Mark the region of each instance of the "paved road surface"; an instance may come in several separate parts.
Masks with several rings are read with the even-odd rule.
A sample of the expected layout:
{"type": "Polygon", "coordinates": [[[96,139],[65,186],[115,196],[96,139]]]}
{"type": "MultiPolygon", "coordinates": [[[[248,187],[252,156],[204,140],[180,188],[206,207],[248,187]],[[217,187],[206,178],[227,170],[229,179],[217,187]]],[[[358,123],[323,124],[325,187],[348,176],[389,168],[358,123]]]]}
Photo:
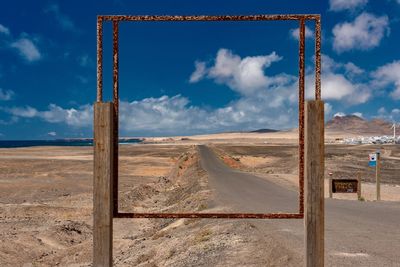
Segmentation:
{"type": "MultiPolygon", "coordinates": [[[[400,202],[367,202],[326,199],[325,250],[325,261],[327,266],[400,266],[400,202]]],[[[200,145],[199,150],[202,167],[208,172],[210,185],[215,191],[218,203],[229,207],[236,212],[261,212],[265,213],[276,212],[298,212],[298,193],[280,186],[265,179],[246,173],[231,169],[220,160],[208,146],[200,145]]],[[[256,220],[256,226],[265,234],[275,234],[282,238],[282,244],[302,255],[303,247],[303,220],[256,220]]]]}

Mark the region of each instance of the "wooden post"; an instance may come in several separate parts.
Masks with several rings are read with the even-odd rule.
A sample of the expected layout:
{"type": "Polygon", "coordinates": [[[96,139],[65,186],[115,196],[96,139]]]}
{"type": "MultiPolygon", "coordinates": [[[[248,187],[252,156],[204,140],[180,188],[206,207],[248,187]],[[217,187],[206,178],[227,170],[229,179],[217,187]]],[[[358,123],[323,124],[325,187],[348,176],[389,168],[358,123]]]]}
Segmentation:
{"type": "Polygon", "coordinates": [[[305,112],[305,215],[305,266],[310,267],[324,267],[324,104],[322,100],[306,101],[305,112]]]}
{"type": "Polygon", "coordinates": [[[358,179],[357,188],[357,192],[358,200],[361,200],[361,195],[362,197],[361,190],[361,174],[362,173],[358,172],[357,181],[358,179]]]}
{"type": "Polygon", "coordinates": [[[380,159],[381,161],[380,157],[381,157],[379,152],[377,152],[376,155],[377,159],[376,157],[376,199],[377,201],[381,200],[380,191],[380,164],[381,166],[380,159]]]}
{"type": "Polygon", "coordinates": [[[329,190],[329,198],[332,198],[333,197],[332,188],[332,177],[330,174],[329,179],[329,186],[328,184],[329,190]]]}
{"type": "Polygon", "coordinates": [[[113,125],[113,104],[109,102],[105,103],[97,102],[94,105],[94,171],[93,216],[93,266],[100,267],[112,266],[113,216],[113,197],[112,193],[113,159],[113,148],[114,144],[113,125]]]}

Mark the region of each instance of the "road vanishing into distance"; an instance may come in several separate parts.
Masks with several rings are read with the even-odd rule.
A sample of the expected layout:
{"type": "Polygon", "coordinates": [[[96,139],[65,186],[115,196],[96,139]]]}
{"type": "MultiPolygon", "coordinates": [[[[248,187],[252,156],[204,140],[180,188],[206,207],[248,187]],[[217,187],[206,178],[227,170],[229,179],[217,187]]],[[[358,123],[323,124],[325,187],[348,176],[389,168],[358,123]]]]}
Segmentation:
{"type": "MultiPolygon", "coordinates": [[[[325,266],[400,266],[400,202],[368,202],[348,200],[325,199],[325,266]]],[[[298,192],[281,186],[252,174],[235,170],[225,165],[211,149],[204,145],[199,145],[199,151],[202,168],[208,173],[210,186],[215,192],[217,203],[230,207],[230,211],[243,213],[248,212],[268,213],[279,212],[298,213],[298,192]]],[[[251,220],[261,233],[276,235],[284,246],[294,251],[299,255],[303,255],[304,247],[304,229],[303,220],[298,219],[290,220],[251,220]]]]}

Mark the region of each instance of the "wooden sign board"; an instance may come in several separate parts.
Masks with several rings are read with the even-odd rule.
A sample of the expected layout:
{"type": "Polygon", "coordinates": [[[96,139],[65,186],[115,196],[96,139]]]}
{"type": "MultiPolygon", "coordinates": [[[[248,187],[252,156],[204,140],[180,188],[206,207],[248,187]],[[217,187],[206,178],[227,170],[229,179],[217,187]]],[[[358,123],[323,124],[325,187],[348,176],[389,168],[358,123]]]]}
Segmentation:
{"type": "Polygon", "coordinates": [[[358,191],[358,180],[356,179],[332,179],[332,192],[335,193],[357,193],[358,191]]]}

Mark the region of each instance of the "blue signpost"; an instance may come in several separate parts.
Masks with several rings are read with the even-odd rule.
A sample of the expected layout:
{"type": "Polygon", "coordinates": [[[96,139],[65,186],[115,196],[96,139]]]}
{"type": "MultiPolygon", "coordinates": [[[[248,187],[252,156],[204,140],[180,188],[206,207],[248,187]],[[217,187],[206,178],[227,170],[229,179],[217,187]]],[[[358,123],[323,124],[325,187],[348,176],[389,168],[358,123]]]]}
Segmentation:
{"type": "Polygon", "coordinates": [[[379,150],[375,153],[373,153],[369,154],[369,161],[368,165],[371,167],[375,167],[376,177],[376,199],[379,200],[380,200],[380,150],[379,150]]]}
{"type": "Polygon", "coordinates": [[[368,165],[371,167],[376,167],[377,158],[377,154],[375,153],[371,153],[373,154],[369,154],[369,161],[368,165]]]}

